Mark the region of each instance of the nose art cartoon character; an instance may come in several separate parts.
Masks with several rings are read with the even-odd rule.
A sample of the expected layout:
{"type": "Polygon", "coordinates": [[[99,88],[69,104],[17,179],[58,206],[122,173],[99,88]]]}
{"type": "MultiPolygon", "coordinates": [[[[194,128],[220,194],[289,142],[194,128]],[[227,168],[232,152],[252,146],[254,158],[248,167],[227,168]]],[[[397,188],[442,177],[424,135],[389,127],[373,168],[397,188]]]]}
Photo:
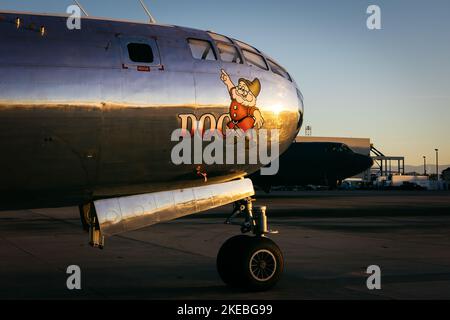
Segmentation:
{"type": "Polygon", "coordinates": [[[226,86],[229,92],[232,101],[231,102],[229,110],[229,115],[231,120],[227,125],[229,129],[240,129],[244,131],[254,128],[261,128],[264,123],[264,120],[259,109],[256,106],[258,96],[261,90],[261,85],[259,80],[257,77],[252,81],[242,78],[238,79],[238,84],[236,87],[231,80],[229,75],[222,69],[220,78],[226,86]]]}

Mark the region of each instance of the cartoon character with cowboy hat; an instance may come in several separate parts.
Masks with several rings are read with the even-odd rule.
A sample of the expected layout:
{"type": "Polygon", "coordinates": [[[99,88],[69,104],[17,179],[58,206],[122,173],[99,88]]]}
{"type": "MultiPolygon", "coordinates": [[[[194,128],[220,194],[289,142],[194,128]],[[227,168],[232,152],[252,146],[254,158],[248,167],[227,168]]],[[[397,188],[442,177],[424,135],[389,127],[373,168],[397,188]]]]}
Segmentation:
{"type": "Polygon", "coordinates": [[[244,132],[255,127],[260,128],[264,124],[264,120],[259,109],[256,106],[257,98],[261,90],[261,85],[259,80],[257,77],[252,81],[242,78],[238,79],[238,84],[236,87],[231,80],[229,75],[222,69],[220,78],[224,83],[226,85],[232,100],[230,106],[229,113],[231,121],[227,125],[229,129],[242,129],[244,132]]]}

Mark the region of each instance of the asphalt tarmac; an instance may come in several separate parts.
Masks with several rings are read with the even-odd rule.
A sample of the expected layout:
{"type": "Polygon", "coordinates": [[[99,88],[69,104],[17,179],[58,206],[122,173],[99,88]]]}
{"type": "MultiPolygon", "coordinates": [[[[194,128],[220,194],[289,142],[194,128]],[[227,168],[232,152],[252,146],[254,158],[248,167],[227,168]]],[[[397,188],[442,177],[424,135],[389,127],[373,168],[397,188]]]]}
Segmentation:
{"type": "Polygon", "coordinates": [[[0,299],[450,299],[450,192],[360,191],[313,191],[308,192],[279,192],[258,196],[258,204],[267,205],[271,228],[279,230],[280,234],[271,237],[282,248],[285,259],[285,273],[277,286],[268,292],[250,293],[231,290],[222,283],[216,271],[215,263],[216,255],[222,243],[228,238],[239,233],[239,227],[224,225],[225,218],[231,211],[230,205],[204,213],[153,226],[107,239],[104,250],[94,249],[88,245],[88,235],[81,230],[77,208],[42,209],[0,212],[0,299]],[[71,265],[78,265],[81,270],[81,290],[67,290],[67,267],[71,265]],[[381,290],[367,289],[367,266],[376,265],[381,268],[381,290]]]}

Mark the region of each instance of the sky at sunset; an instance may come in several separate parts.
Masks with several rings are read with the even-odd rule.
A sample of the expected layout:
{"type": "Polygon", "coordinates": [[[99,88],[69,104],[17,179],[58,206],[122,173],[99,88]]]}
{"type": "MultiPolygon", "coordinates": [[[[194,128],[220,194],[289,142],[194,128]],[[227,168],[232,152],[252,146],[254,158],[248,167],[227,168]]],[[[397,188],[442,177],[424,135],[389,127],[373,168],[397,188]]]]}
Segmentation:
{"type": "MultiPolygon", "coordinates": [[[[207,0],[145,0],[158,22],[211,30],[248,42],[278,60],[290,73],[297,82],[305,98],[305,125],[311,125],[313,135],[324,136],[367,137],[387,155],[404,155],[407,164],[418,165],[422,163],[422,156],[426,155],[432,164],[434,160],[434,148],[440,148],[440,164],[450,164],[450,0],[417,1],[413,0],[340,0],[304,0],[223,1],[207,0]],[[370,30],[366,28],[367,8],[371,3],[381,7],[382,30],[370,30]]],[[[80,0],[91,16],[96,16],[145,21],[146,17],[137,0],[80,0]]],[[[16,10],[63,13],[72,2],[63,0],[0,0],[0,10],[16,10]]]]}

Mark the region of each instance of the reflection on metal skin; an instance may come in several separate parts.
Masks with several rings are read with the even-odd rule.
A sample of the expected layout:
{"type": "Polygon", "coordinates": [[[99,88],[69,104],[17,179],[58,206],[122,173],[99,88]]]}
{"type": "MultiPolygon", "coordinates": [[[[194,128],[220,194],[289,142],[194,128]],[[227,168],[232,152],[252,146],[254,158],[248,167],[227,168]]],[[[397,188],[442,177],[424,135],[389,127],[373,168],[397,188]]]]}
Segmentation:
{"type": "MultiPolygon", "coordinates": [[[[49,15],[39,15],[20,13],[5,13],[0,11],[0,166],[2,170],[0,190],[0,208],[12,208],[19,209],[52,206],[55,202],[62,206],[76,205],[99,199],[202,186],[204,182],[196,173],[196,164],[175,165],[171,160],[171,151],[178,142],[170,141],[171,133],[183,126],[181,115],[189,115],[198,120],[208,118],[203,129],[209,129],[212,117],[218,123],[222,115],[230,112],[230,95],[221,78],[221,69],[225,70],[235,84],[241,77],[252,81],[257,77],[262,85],[256,104],[264,120],[263,129],[279,131],[279,153],[283,153],[296,137],[300,127],[303,108],[302,98],[295,83],[271,71],[248,65],[218,60],[212,61],[194,59],[187,42],[190,38],[212,41],[214,52],[219,53],[208,32],[188,28],[151,24],[121,22],[85,17],[81,31],[67,30],[65,18],[49,15]],[[154,51],[154,62],[146,64],[130,61],[127,46],[129,41],[148,42],[154,51]],[[45,37],[23,28],[32,22],[37,26],[45,26],[45,37]],[[17,30],[14,22],[18,17],[22,27],[17,30]],[[150,68],[150,72],[140,72],[138,67],[150,68]]],[[[208,178],[208,184],[225,182],[254,172],[262,167],[263,163],[227,164],[204,165],[208,178]]]]}
{"type": "Polygon", "coordinates": [[[100,229],[104,236],[110,236],[116,234],[141,228],[161,222],[172,220],[177,218],[228,204],[244,198],[249,197],[254,195],[253,185],[250,179],[242,179],[234,181],[218,184],[185,189],[153,193],[124,197],[100,200],[94,202],[100,229]]]}

